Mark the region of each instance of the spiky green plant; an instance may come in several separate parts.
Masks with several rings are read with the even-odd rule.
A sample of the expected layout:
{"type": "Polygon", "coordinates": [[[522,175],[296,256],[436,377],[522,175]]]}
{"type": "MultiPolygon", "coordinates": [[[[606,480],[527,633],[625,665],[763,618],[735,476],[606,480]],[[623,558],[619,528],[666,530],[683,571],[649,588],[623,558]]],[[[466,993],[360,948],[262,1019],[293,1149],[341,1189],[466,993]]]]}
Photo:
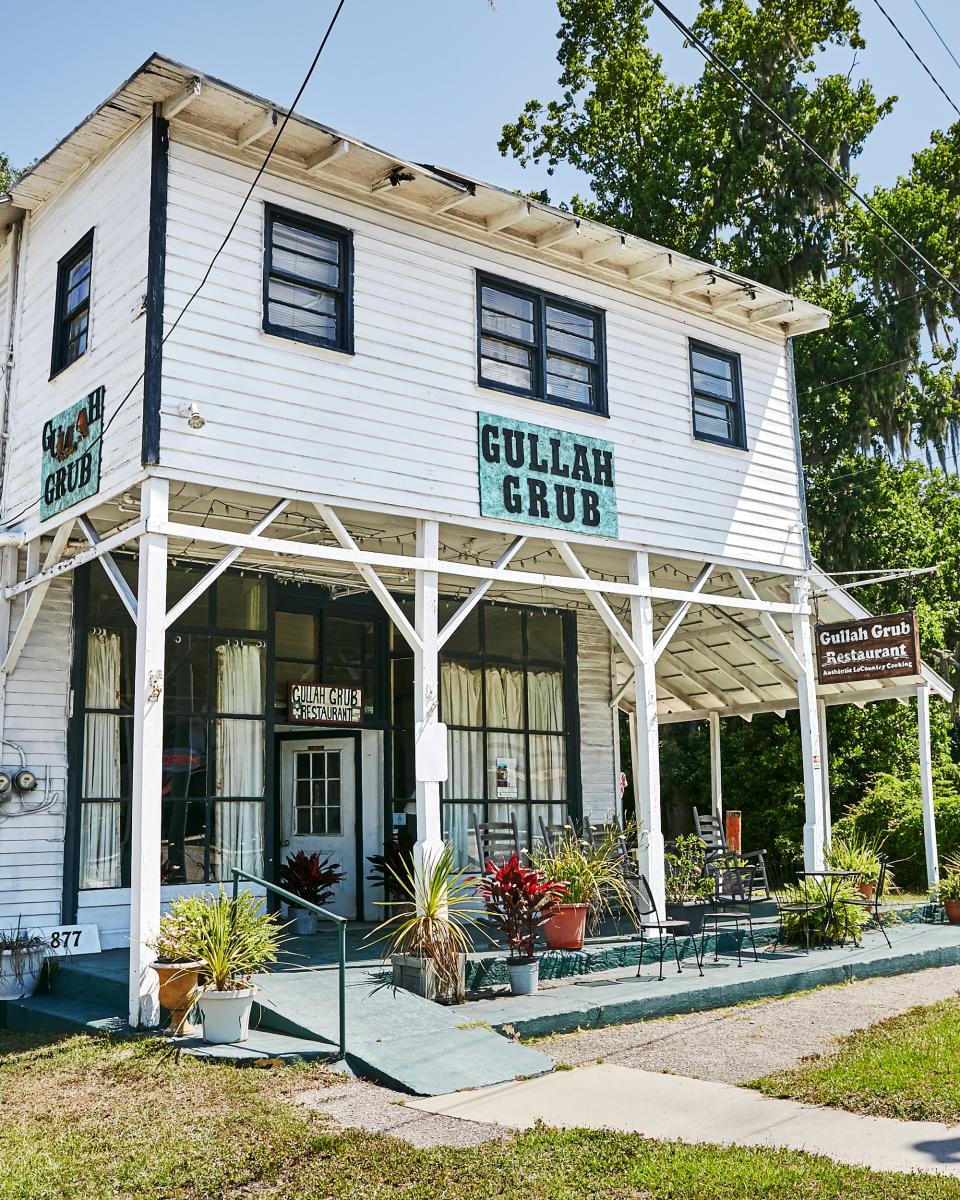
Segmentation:
{"type": "Polygon", "coordinates": [[[594,846],[580,839],[571,831],[562,832],[551,845],[539,844],[528,853],[532,865],[544,874],[550,882],[565,882],[568,887],[561,903],[588,904],[590,925],[595,929],[605,915],[624,911],[631,920],[635,918],[635,906],[623,872],[623,853],[620,843],[620,834],[610,829],[594,846]]]}
{"type": "Polygon", "coordinates": [[[937,894],[940,901],[960,901],[960,853],[945,857],[942,866],[940,880],[937,889],[937,894]]]}
{"type": "Polygon", "coordinates": [[[447,843],[440,854],[397,868],[387,865],[400,899],[380,901],[383,907],[396,910],[373,930],[369,939],[370,944],[385,943],[384,961],[395,955],[407,955],[429,960],[433,963],[442,995],[456,996],[460,989],[459,956],[469,953],[473,948],[470,931],[484,932],[481,922],[485,909],[476,894],[476,882],[454,866],[453,848],[447,843]]]}
{"type": "Polygon", "coordinates": [[[201,974],[210,988],[219,991],[230,991],[248,986],[250,976],[277,960],[279,947],[284,940],[277,915],[262,911],[262,898],[242,891],[233,899],[221,888],[218,895],[201,897],[200,902],[188,906],[178,945],[188,958],[201,963],[201,974]]]}
{"type": "MultiPolygon", "coordinates": [[[[880,847],[855,832],[851,832],[847,837],[835,836],[826,857],[830,869],[856,872],[860,882],[876,885],[879,878],[881,866],[880,847]]],[[[886,887],[892,890],[893,885],[892,873],[888,865],[886,877],[886,887]]]]}
{"type": "Polygon", "coordinates": [[[778,895],[781,905],[800,906],[806,904],[810,911],[783,914],[783,939],[792,944],[804,943],[808,931],[812,942],[821,939],[839,943],[846,936],[858,941],[869,920],[869,913],[862,903],[862,897],[855,883],[848,878],[827,876],[814,879],[804,878],[794,885],[786,885],[778,895]],[[831,914],[825,924],[828,907],[831,914]]]}

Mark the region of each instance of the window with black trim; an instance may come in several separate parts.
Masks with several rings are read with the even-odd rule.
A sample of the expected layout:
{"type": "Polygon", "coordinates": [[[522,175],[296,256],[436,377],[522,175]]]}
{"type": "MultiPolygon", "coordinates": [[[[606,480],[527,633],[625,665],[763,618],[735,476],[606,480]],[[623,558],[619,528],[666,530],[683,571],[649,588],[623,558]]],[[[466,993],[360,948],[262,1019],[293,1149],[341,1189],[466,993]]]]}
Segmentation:
{"type": "Polygon", "coordinates": [[[94,232],[92,229],[58,264],[57,284],[51,370],[51,378],[83,355],[88,348],[93,242],[94,232]]]}
{"type": "Polygon", "coordinates": [[[267,332],[305,343],[353,353],[352,300],[352,236],[349,231],[316,219],[267,205],[266,209],[263,317],[263,328],[267,332]]]}
{"type": "Polygon", "coordinates": [[[479,381],[481,385],[573,408],[607,415],[604,312],[478,273],[478,343],[479,381]]]}
{"type": "Polygon", "coordinates": [[[740,356],[702,343],[690,341],[690,358],[694,436],[698,439],[745,449],[746,441],[740,356]]]}

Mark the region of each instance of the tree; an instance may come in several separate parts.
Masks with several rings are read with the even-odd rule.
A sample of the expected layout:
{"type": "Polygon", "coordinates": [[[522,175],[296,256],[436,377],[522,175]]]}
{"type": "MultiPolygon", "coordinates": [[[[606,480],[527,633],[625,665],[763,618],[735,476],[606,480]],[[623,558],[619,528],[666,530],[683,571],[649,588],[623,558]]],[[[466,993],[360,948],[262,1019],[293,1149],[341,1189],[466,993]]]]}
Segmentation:
{"type": "Polygon", "coordinates": [[[5,194],[12,185],[17,174],[10,165],[8,157],[4,154],[0,152],[0,195],[5,194]]]}

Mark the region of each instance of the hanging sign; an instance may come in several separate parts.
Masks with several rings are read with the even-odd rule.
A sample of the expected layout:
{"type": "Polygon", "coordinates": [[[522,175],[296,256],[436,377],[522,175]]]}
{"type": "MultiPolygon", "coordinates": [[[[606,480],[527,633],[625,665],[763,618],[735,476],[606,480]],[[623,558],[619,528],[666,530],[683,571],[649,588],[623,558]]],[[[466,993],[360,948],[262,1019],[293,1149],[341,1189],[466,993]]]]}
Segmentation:
{"type": "Polygon", "coordinates": [[[864,681],[901,676],[918,676],[922,670],[915,612],[905,612],[838,623],[817,625],[815,631],[818,681],[823,684],[864,681]]]}
{"type": "Polygon", "coordinates": [[[618,531],[614,470],[614,448],[611,442],[478,412],[480,505],[483,516],[616,538],[618,531]]]}
{"type": "Polygon", "coordinates": [[[40,520],[44,520],[97,493],[100,486],[101,457],[105,388],[101,387],[44,423],[41,440],[40,520]]]}
{"type": "Polygon", "coordinates": [[[302,724],[361,725],[363,720],[362,689],[354,687],[290,683],[288,695],[288,719],[290,723],[302,724]]]}

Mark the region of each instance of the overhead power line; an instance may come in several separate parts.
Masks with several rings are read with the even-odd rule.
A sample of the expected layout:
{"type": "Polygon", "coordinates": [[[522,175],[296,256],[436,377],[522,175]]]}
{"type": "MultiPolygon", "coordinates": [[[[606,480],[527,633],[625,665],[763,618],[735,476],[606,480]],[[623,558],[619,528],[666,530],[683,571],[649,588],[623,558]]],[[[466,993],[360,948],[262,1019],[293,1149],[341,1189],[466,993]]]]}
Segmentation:
{"type": "MultiPolygon", "coordinates": [[[[199,282],[145,364],[144,369],[113,411],[97,438],[91,441],[90,448],[101,442],[124,406],[144,379],[147,370],[175,330],[207,282],[220,256],[230,240],[251,197],[266,169],[283,134],[301,99],[312,77],[347,0],[339,0],[318,48],[289,108],[286,112],[268,149],[233,218],[231,223],[199,282]]],[[[10,525],[40,505],[39,498],[12,516],[4,518],[4,525],[10,525]]]]}
{"type": "Polygon", "coordinates": [[[876,6],[920,65],[931,80],[956,113],[960,118],[960,109],[950,96],[921,56],[913,46],[879,0],[873,0],[876,6]]]}
{"type": "Polygon", "coordinates": [[[651,0],[655,6],[707,60],[719,68],[730,78],[764,111],[815,160],[887,230],[931,272],[938,278],[960,299],[960,288],[946,276],[903,234],[889,221],[798,132],[751,88],[741,76],[711,49],[685,24],[680,20],[662,0],[651,0]]]}
{"type": "Polygon", "coordinates": [[[950,57],[956,66],[960,69],[960,63],[932,20],[918,0],[914,0],[914,3],[944,49],[950,57]]]}

